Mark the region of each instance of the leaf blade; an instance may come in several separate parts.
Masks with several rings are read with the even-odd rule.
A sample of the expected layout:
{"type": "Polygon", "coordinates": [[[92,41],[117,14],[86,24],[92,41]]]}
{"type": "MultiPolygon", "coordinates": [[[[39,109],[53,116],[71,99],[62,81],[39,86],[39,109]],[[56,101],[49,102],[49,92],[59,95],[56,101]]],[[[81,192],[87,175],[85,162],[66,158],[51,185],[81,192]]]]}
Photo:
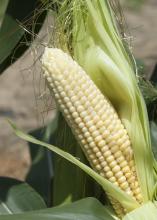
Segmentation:
{"type": "Polygon", "coordinates": [[[10,120],[9,122],[10,124],[14,130],[15,134],[21,138],[29,142],[37,144],[45,147],[51,150],[60,156],[64,158],[73,164],[74,164],[79,167],[90,176],[97,182],[101,185],[103,189],[107,192],[113,197],[117,200],[129,211],[130,211],[138,207],[139,207],[139,203],[136,202],[131,196],[127,194],[115,185],[111,183],[111,182],[101,176],[89,167],[81,162],[73,156],[70,154],[60,149],[53,145],[48,144],[40,141],[31,136],[24,133],[20,130],[16,128],[15,124],[13,124],[10,120]]]}
{"type": "Polygon", "coordinates": [[[56,207],[54,208],[46,209],[38,211],[30,212],[25,213],[16,215],[6,215],[0,216],[0,220],[50,220],[79,220],[77,219],[86,220],[112,220],[116,219],[112,213],[106,208],[97,200],[93,198],[86,198],[68,205],[56,207]]]}
{"type": "Polygon", "coordinates": [[[4,177],[0,177],[0,214],[8,214],[21,213],[25,211],[28,211],[41,209],[46,208],[46,206],[43,200],[27,183],[17,180],[10,178],[4,177]]]}

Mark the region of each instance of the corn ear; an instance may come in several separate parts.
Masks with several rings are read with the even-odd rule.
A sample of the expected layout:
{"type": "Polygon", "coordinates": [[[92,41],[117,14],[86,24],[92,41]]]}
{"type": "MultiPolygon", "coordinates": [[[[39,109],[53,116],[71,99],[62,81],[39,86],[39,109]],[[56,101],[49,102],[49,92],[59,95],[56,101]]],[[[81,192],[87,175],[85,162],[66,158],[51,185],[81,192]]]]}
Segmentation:
{"type": "Polygon", "coordinates": [[[105,1],[97,0],[71,0],[70,2],[67,0],[63,0],[62,4],[58,1],[57,26],[59,35],[62,38],[56,38],[57,40],[51,43],[56,46],[69,52],[73,57],[90,77],[100,91],[112,104],[126,129],[133,148],[128,150],[128,158],[125,158],[127,162],[131,161],[135,166],[134,172],[139,184],[142,196],[142,200],[145,205],[142,205],[140,210],[136,209],[134,213],[127,214],[127,219],[138,219],[138,214],[145,219],[151,217],[151,209],[154,214],[156,203],[150,205],[150,201],[156,200],[157,187],[156,182],[157,177],[156,172],[156,162],[152,153],[150,135],[149,125],[146,107],[142,96],[138,86],[138,81],[136,64],[127,44],[121,36],[117,27],[117,22],[115,18],[115,11],[113,11],[113,6],[118,5],[118,1],[103,0],[105,1]],[[150,207],[147,217],[143,216],[142,211],[146,207],[150,207]]]}
{"type": "MultiPolygon", "coordinates": [[[[83,150],[92,167],[102,176],[114,184],[115,184],[140,203],[142,203],[143,200],[139,184],[138,183],[131,144],[127,132],[110,102],[102,94],[90,78],[84,71],[72,58],[62,51],[58,49],[46,48],[42,61],[44,69],[44,75],[50,88],[53,92],[55,98],[60,109],[64,115],[76,138],[82,147],[83,150]]],[[[123,216],[125,212],[124,208],[109,196],[116,211],[119,216],[123,216]]]]}
{"type": "Polygon", "coordinates": [[[81,1],[77,0],[72,0],[69,5],[67,0],[64,0],[58,13],[58,27],[60,24],[60,29],[69,31],[59,33],[65,36],[63,43],[62,41],[57,45],[61,48],[65,48],[70,51],[75,60],[79,63],[101,91],[111,102],[126,128],[132,144],[137,173],[137,177],[139,181],[144,201],[145,202],[153,199],[153,195],[156,179],[156,173],[153,171],[156,163],[152,153],[150,135],[148,119],[146,107],[142,96],[138,87],[136,75],[137,74],[135,62],[133,58],[129,59],[132,55],[129,51],[124,45],[116,25],[115,15],[111,6],[111,1],[107,0],[103,1],[99,0],[91,0],[93,1],[85,0],[81,1]]]}

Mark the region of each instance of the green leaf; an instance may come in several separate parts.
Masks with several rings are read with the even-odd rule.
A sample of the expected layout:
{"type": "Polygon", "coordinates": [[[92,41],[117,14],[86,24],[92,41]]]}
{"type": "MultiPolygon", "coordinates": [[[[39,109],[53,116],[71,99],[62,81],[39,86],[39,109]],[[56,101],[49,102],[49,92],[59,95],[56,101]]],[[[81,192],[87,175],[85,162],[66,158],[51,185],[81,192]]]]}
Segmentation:
{"type": "MultiPolygon", "coordinates": [[[[0,49],[1,47],[0,54],[0,73],[11,64],[20,57],[31,44],[31,43],[35,38],[40,29],[41,28],[46,15],[46,9],[45,11],[41,9],[42,5],[40,1],[32,0],[10,0],[4,17],[0,31],[0,49]]],[[[1,6],[1,2],[5,1],[5,3],[9,0],[0,0],[0,8],[1,6]]]]}
{"type": "Polygon", "coordinates": [[[41,147],[36,148],[36,146],[34,149],[34,144],[29,143],[30,153],[32,160],[32,164],[30,168],[29,172],[26,178],[26,181],[41,195],[47,204],[49,206],[50,206],[52,199],[52,178],[53,174],[52,167],[52,155],[51,151],[48,150],[41,147]]]}
{"type": "MultiPolygon", "coordinates": [[[[53,201],[53,206],[67,203],[81,199],[85,197],[93,197],[100,198],[102,191],[99,185],[94,182],[93,179],[89,178],[82,170],[60,157],[46,149],[42,147],[35,147],[35,144],[29,143],[30,149],[29,147],[32,160],[32,165],[28,174],[26,180],[44,199],[49,207],[53,201]],[[62,185],[64,181],[66,184],[62,185]],[[53,185],[53,191],[51,190],[53,185]]],[[[41,128],[30,133],[34,137],[47,143],[51,143],[56,145],[68,152],[74,155],[78,158],[85,163],[88,163],[80,147],[77,143],[72,134],[71,130],[61,115],[59,115],[59,121],[58,118],[58,113],[56,116],[47,127],[41,128]]],[[[103,203],[105,197],[103,194],[103,203]]]]}
{"type": "Polygon", "coordinates": [[[45,210],[23,213],[24,214],[12,215],[0,216],[0,220],[113,220],[117,218],[111,216],[111,212],[106,208],[97,200],[93,198],[87,198],[73,203],[72,204],[54,208],[45,209],[45,210]]]}
{"type": "MultiPolygon", "coordinates": [[[[70,203],[70,202],[78,200],[82,198],[91,196],[94,197],[100,198],[101,192],[99,185],[97,184],[82,171],[79,167],[75,166],[64,159],[57,155],[54,155],[53,159],[54,165],[54,170],[53,193],[53,205],[58,205],[64,203],[70,203]],[[65,183],[67,184],[63,184],[63,182],[65,183]]],[[[70,128],[61,114],[59,116],[58,128],[53,138],[52,143],[60,148],[65,151],[70,153],[83,162],[83,163],[88,164],[83,152],[82,152],[81,148],[78,144],[73,135],[70,128]]],[[[104,194],[103,196],[103,202],[104,200],[104,194]]]]}
{"type": "Polygon", "coordinates": [[[41,209],[46,208],[46,206],[42,198],[26,183],[13,179],[4,177],[0,177],[0,214],[6,214],[21,213],[25,211],[28,211],[41,209]]]}
{"type": "MultiPolygon", "coordinates": [[[[36,147],[37,145],[33,143],[29,143],[29,147],[32,161],[32,165],[30,169],[26,179],[29,184],[42,196],[48,205],[49,206],[51,205],[52,199],[52,185],[53,169],[53,165],[52,161],[53,159],[52,155],[52,151],[45,149],[42,147],[36,147]]],[[[48,127],[41,128],[30,133],[33,135],[33,136],[45,142],[49,143],[50,139],[54,139],[54,134],[56,129],[57,123],[57,117],[55,117],[51,123],[46,126],[48,127]]]]}
{"type": "Polygon", "coordinates": [[[24,34],[24,30],[22,29],[14,18],[7,14],[6,14],[1,27],[0,32],[0,49],[1,47],[0,54],[0,64],[8,57],[16,45],[23,35],[24,34]]]}
{"type": "Polygon", "coordinates": [[[80,161],[70,154],[54,146],[40,141],[29,135],[28,135],[17,129],[15,125],[10,121],[9,122],[14,130],[15,134],[21,138],[29,142],[37,144],[45,147],[51,150],[57,154],[64,158],[73,164],[74,164],[80,168],[90,176],[108,193],[114,198],[118,201],[125,207],[127,211],[131,211],[138,207],[139,207],[139,203],[136,202],[131,196],[127,194],[118,187],[106,179],[101,176],[92,169],[80,161]]]}
{"type": "Polygon", "coordinates": [[[157,218],[157,208],[156,203],[150,202],[150,201],[146,203],[147,204],[142,205],[137,209],[136,209],[133,211],[127,214],[126,215],[122,220],[148,220],[148,219],[152,220],[156,220],[157,218]]]}
{"type": "Polygon", "coordinates": [[[0,9],[0,28],[5,14],[5,13],[9,0],[1,0],[0,9]]]}

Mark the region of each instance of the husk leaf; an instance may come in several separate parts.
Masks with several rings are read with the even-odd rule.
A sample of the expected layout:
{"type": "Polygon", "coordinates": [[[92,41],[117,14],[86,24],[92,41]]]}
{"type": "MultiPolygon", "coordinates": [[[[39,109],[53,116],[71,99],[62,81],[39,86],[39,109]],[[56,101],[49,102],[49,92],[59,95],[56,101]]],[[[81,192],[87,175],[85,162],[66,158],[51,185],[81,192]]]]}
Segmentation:
{"type": "Polygon", "coordinates": [[[152,220],[156,220],[157,218],[157,208],[156,203],[154,203],[150,201],[145,204],[141,206],[137,209],[136,209],[133,211],[124,216],[125,217],[121,220],[148,220],[148,219],[152,220]]]}
{"type": "Polygon", "coordinates": [[[150,134],[146,107],[142,96],[138,87],[136,75],[135,76],[136,67],[127,52],[124,46],[120,35],[116,26],[115,16],[110,5],[110,1],[106,0],[103,1],[99,0],[72,0],[69,5],[67,0],[64,0],[59,12],[59,16],[63,31],[68,25],[67,18],[70,18],[69,26],[72,31],[63,33],[63,35],[66,35],[64,43],[61,42],[60,47],[63,48],[67,42],[67,48],[71,48],[69,51],[74,58],[85,70],[91,77],[95,83],[106,97],[110,100],[118,113],[127,130],[130,137],[134,153],[137,174],[141,188],[143,197],[145,202],[152,200],[152,198],[155,182],[155,176],[153,171],[153,167],[155,163],[151,147],[150,134]]]}

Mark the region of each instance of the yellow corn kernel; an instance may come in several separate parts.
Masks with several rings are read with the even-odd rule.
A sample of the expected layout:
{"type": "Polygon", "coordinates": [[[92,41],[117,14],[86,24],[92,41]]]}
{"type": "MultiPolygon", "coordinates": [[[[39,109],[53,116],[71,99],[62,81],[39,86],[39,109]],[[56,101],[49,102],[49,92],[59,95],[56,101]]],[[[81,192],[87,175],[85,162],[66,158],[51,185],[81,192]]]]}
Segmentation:
{"type": "MultiPolygon", "coordinates": [[[[42,59],[42,63],[44,71],[44,75],[49,85],[50,90],[53,92],[56,102],[72,130],[76,138],[80,144],[84,152],[92,167],[101,175],[105,177],[114,184],[118,185],[123,190],[127,193],[132,195],[138,201],[142,202],[142,197],[140,188],[135,173],[135,165],[132,152],[131,144],[127,132],[110,102],[103,95],[83,69],[68,55],[59,49],[46,48],[42,59]],[[129,161],[127,152],[131,152],[131,158],[129,161]],[[135,187],[131,180],[137,183],[135,187]]],[[[114,204],[114,208],[119,207],[116,211],[122,214],[123,209],[115,201],[110,203],[114,204]]]]}

